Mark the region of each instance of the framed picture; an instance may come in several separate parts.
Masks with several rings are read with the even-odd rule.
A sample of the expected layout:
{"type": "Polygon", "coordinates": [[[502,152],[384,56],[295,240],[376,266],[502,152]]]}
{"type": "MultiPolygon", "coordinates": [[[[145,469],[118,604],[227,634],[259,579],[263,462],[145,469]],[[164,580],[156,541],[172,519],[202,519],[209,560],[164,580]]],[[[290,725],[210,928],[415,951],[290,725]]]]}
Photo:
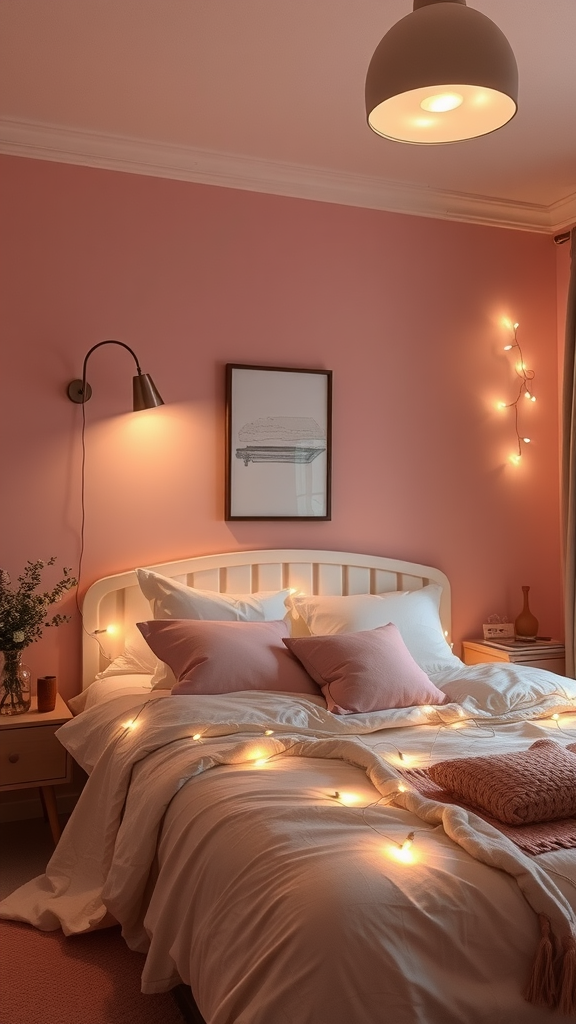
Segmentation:
{"type": "Polygon", "coordinates": [[[226,364],[226,519],[290,519],[329,520],[331,516],[331,433],[332,371],[323,370],[226,364]]]}

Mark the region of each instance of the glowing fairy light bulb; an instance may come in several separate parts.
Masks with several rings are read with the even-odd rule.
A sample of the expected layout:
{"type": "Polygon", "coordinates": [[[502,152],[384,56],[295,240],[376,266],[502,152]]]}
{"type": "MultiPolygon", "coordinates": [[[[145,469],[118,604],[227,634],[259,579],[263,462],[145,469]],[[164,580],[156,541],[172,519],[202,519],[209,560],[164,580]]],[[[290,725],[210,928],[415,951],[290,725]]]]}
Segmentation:
{"type": "Polygon", "coordinates": [[[513,344],[508,344],[504,346],[504,351],[509,351],[513,348],[513,344]]]}
{"type": "Polygon", "coordinates": [[[519,465],[521,461],[521,454],[515,453],[514,453],[509,456],[509,460],[512,464],[517,465],[519,465]]]}
{"type": "Polygon", "coordinates": [[[350,792],[344,792],[336,791],[331,795],[337,800],[341,803],[347,806],[351,806],[359,802],[360,798],[357,794],[350,792]]]}
{"type": "Polygon", "coordinates": [[[528,444],[531,443],[531,439],[528,437],[523,437],[522,440],[523,442],[528,444]]]}
{"type": "Polygon", "coordinates": [[[274,731],[273,729],[266,729],[264,735],[267,736],[273,735],[274,731]]]}
{"type": "Polygon", "coordinates": [[[197,741],[201,739],[201,734],[199,733],[195,733],[192,737],[193,740],[197,741]]]}
{"type": "Polygon", "coordinates": [[[414,854],[410,843],[409,847],[404,844],[388,847],[387,853],[393,859],[405,864],[413,864],[415,860],[414,854]]]}
{"type": "Polygon", "coordinates": [[[137,720],[132,719],[123,723],[123,728],[127,731],[132,731],[137,728],[138,724],[137,720]]]}

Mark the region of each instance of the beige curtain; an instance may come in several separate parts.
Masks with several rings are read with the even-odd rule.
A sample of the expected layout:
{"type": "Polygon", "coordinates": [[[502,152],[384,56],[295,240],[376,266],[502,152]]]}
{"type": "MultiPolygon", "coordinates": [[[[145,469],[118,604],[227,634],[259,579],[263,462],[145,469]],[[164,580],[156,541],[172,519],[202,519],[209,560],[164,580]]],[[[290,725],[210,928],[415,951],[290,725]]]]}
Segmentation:
{"type": "Polygon", "coordinates": [[[571,266],[567,308],[563,384],[562,421],[562,500],[564,552],[566,676],[576,677],[576,227],[571,232],[571,266]]]}

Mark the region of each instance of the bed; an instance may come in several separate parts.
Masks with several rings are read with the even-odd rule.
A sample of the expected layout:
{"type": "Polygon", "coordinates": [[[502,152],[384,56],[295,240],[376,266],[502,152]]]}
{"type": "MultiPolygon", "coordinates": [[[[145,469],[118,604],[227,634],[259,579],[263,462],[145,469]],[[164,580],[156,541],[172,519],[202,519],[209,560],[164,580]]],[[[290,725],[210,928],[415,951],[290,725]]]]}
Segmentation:
{"type": "MultiPolygon", "coordinates": [[[[0,916],[74,934],[120,922],[127,945],[146,954],[141,990],[152,993],[188,986],[206,1024],[545,1024],[576,1013],[576,811],[571,772],[576,764],[576,682],[542,670],[507,664],[464,666],[450,649],[450,581],[435,568],[376,556],[308,550],[272,550],[206,556],[139,569],[97,581],[84,597],[83,691],[70,702],[76,717],[59,730],[59,739],[88,773],[88,781],[45,874],[22,887],[0,904],[0,916]],[[457,790],[445,772],[457,766],[472,787],[505,754],[535,774],[514,806],[533,815],[507,824],[457,790]],[[547,757],[563,773],[562,810],[546,776],[547,757]]],[[[508,808],[513,785],[505,785],[504,802],[508,808]]]]}

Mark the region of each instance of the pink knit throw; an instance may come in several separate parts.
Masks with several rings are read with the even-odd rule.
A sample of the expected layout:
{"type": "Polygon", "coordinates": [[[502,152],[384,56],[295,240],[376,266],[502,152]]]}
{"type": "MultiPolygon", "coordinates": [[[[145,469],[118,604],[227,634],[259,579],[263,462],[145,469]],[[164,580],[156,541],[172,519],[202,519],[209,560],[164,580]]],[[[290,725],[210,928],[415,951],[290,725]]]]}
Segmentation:
{"type": "MultiPolygon", "coordinates": [[[[400,769],[400,773],[421,795],[438,802],[455,804],[473,812],[488,822],[514,842],[520,849],[529,854],[535,855],[561,849],[576,848],[576,816],[563,817],[552,820],[532,822],[521,824],[510,824],[498,819],[470,801],[457,798],[452,791],[432,779],[429,769],[400,769]]],[[[550,747],[559,748],[560,756],[564,756],[564,750],[571,751],[571,757],[576,754],[576,743],[563,748],[553,741],[544,740],[532,745],[541,747],[545,744],[546,754],[554,754],[550,747]]],[[[466,759],[471,770],[475,762],[489,762],[491,757],[466,759]]],[[[492,759],[498,766],[501,755],[493,755],[492,759]]],[[[507,775],[505,771],[502,780],[506,784],[507,775]]],[[[540,777],[540,785],[545,784],[546,780],[540,777]]],[[[440,762],[438,767],[451,762],[440,762]]]]}

